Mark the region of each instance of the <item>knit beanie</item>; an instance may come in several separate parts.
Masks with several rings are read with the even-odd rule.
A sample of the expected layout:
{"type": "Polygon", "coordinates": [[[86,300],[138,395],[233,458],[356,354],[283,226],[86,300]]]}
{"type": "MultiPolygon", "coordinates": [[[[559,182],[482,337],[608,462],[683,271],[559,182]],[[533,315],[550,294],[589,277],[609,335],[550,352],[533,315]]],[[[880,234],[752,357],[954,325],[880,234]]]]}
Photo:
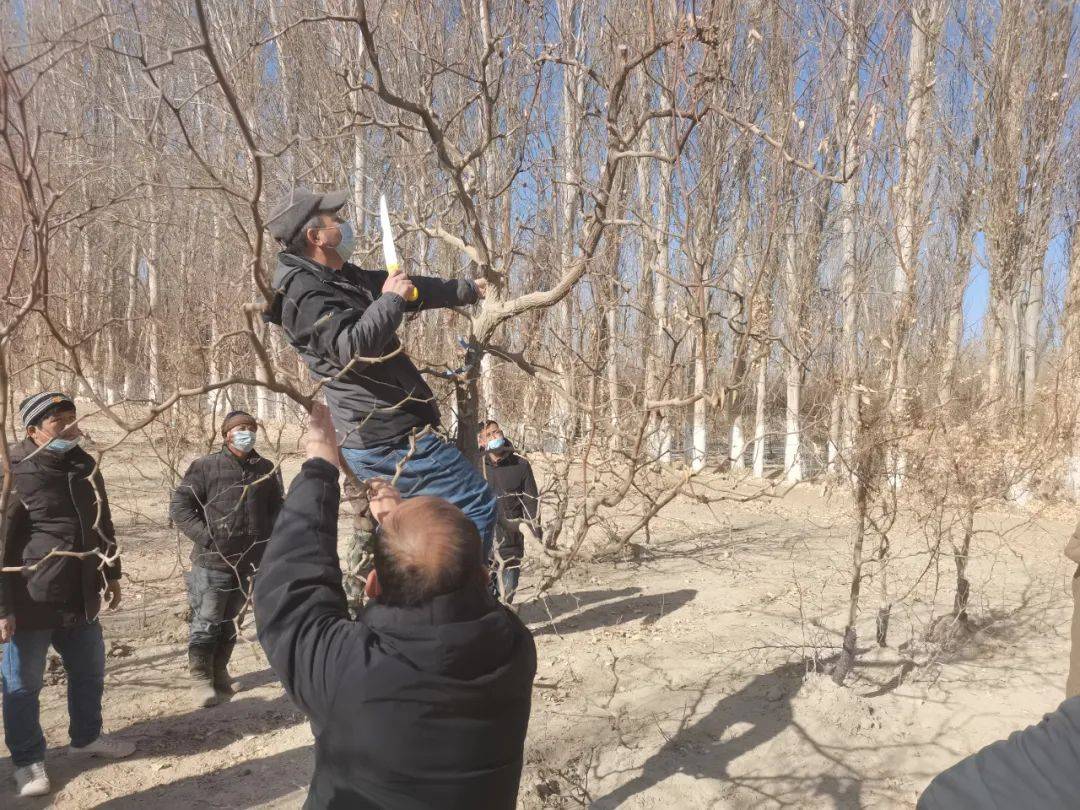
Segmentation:
{"type": "Polygon", "coordinates": [[[19,406],[20,415],[24,428],[36,426],[51,413],[58,410],[69,409],[74,410],[76,406],[72,398],[61,392],[42,392],[23,399],[19,406]]]}
{"type": "Polygon", "coordinates": [[[227,436],[230,430],[235,427],[242,424],[248,424],[253,428],[257,428],[257,420],[250,414],[241,410],[234,410],[227,414],[224,419],[221,426],[221,434],[223,437],[227,436]]]}

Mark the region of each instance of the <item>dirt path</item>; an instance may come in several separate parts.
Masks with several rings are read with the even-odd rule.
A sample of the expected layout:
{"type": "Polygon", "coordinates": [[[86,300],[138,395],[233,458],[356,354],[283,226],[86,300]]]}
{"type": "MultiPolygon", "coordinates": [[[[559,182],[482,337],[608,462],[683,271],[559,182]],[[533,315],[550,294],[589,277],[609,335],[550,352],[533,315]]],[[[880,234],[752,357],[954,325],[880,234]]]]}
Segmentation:
{"type": "MultiPolygon", "coordinates": [[[[535,631],[540,660],[520,800],[522,808],[593,806],[599,808],[908,807],[931,776],[963,755],[1036,719],[1060,702],[1066,660],[1068,572],[1060,553],[1068,526],[1046,521],[1015,530],[1016,515],[991,515],[983,528],[995,533],[974,563],[975,614],[983,628],[933,663],[919,637],[933,597],[933,576],[924,577],[907,609],[895,609],[890,649],[865,649],[861,666],[850,688],[837,689],[823,675],[807,671],[807,662],[834,652],[846,588],[844,507],[806,489],[780,502],[746,504],[714,513],[680,501],[666,509],[649,551],[635,563],[596,565],[580,570],[544,600],[524,603],[520,613],[535,631]]],[[[139,743],[136,757],[116,764],[82,760],[67,754],[63,679],[53,676],[42,697],[54,796],[22,807],[121,808],[300,807],[312,763],[310,731],[270,673],[256,643],[242,644],[236,657],[243,690],[229,705],[193,712],[186,705],[182,567],[174,534],[134,518],[126,529],[126,605],[105,620],[109,656],[105,725],[139,743]]],[[[872,641],[874,598],[870,595],[861,636],[872,641]]],[[[896,581],[910,581],[922,562],[913,557],[896,581]]],[[[0,779],[9,790],[11,769],[0,763],[0,779]]],[[[946,570],[937,600],[949,597],[946,570]]]]}

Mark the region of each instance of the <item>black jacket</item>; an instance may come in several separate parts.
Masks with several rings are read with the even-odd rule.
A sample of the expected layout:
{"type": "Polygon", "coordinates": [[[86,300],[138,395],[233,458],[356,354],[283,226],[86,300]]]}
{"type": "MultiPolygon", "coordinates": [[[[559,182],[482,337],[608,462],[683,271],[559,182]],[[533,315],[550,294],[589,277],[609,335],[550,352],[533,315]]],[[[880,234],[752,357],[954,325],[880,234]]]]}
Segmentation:
{"type": "MultiPolygon", "coordinates": [[[[30,438],[10,448],[14,485],[9,499],[4,533],[0,538],[0,556],[4,567],[30,566],[44,559],[52,551],[84,552],[98,550],[112,557],[116,550],[115,535],[103,479],[93,458],[77,446],[63,455],[39,448],[30,438]]],[[[101,609],[101,596],[107,581],[121,578],[119,558],[107,566],[96,553],[85,557],[53,556],[35,569],[0,574],[0,616],[15,616],[17,629],[56,629],[81,620],[93,620],[101,609]]]]}
{"type": "Polygon", "coordinates": [[[191,562],[204,568],[246,574],[258,566],[283,500],[283,487],[280,472],[271,461],[252,451],[242,460],[224,446],[220,451],[197,459],[191,464],[171,497],[170,516],[178,528],[193,541],[191,562]]]}
{"type": "Polygon", "coordinates": [[[422,608],[404,609],[370,603],[355,622],[349,620],[336,548],[339,500],[338,471],[324,460],[308,460],[293,483],[255,584],[255,612],[258,636],[271,665],[294,701],[309,717],[315,737],[316,763],[306,808],[409,810],[511,810],[515,808],[536,663],[534,640],[519,619],[479,587],[442,596],[422,608]]]}
{"type": "Polygon", "coordinates": [[[365,271],[347,262],[339,272],[299,256],[281,252],[273,283],[277,295],[264,319],[281,326],[289,343],[297,350],[317,378],[325,379],[325,396],[345,448],[364,448],[394,442],[416,429],[439,424],[439,412],[432,392],[404,351],[395,333],[405,312],[470,304],[479,300],[476,286],[467,280],[447,280],[409,276],[419,293],[419,300],[409,304],[396,294],[380,295],[387,272],[365,271]],[[385,358],[369,363],[364,358],[385,358]]]}
{"type": "MultiPolygon", "coordinates": [[[[484,476],[496,493],[501,517],[511,521],[529,521],[539,537],[542,532],[538,522],[539,510],[538,491],[531,464],[514,450],[506,457],[498,461],[490,452],[484,454],[484,476]]],[[[516,532],[499,532],[499,548],[504,557],[515,556],[519,557],[524,555],[524,535],[516,532]]]]}

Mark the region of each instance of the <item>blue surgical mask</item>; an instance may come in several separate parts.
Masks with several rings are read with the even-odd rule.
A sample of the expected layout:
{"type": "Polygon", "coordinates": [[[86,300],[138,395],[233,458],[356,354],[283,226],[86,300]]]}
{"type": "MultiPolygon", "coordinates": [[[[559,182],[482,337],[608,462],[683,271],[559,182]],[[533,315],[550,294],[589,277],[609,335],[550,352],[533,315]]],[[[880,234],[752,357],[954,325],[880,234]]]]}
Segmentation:
{"type": "Polygon", "coordinates": [[[237,430],[232,435],[231,442],[234,447],[242,452],[246,452],[252,449],[255,443],[256,435],[255,431],[245,430],[237,430]]]}
{"type": "Polygon", "coordinates": [[[487,442],[486,449],[489,451],[499,450],[507,445],[507,441],[505,437],[492,438],[487,442]]]}
{"type": "Polygon", "coordinates": [[[78,437],[74,439],[54,438],[46,445],[46,449],[59,454],[65,454],[80,444],[78,437]]]}
{"type": "Polygon", "coordinates": [[[353,253],[356,245],[357,238],[351,222],[346,221],[338,225],[339,231],[341,235],[341,239],[334,249],[343,261],[348,261],[353,253]]]}

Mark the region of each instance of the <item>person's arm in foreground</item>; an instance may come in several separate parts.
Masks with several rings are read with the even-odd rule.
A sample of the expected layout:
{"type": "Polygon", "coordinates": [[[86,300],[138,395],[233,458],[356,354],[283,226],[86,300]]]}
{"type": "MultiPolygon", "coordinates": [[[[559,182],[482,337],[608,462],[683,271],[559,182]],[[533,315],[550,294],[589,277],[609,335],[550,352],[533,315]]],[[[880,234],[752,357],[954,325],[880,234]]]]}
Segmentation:
{"type": "Polygon", "coordinates": [[[1017,807],[1026,810],[1069,810],[1080,806],[1080,696],[1064,701],[1056,711],[1045,716],[1042,721],[988,746],[959,762],[937,776],[918,800],[917,810],[1012,810],[1017,807]]]}
{"type": "MultiPolygon", "coordinates": [[[[29,516],[15,491],[10,491],[2,535],[0,533],[0,567],[18,567],[21,563],[17,548],[17,539],[22,538],[28,530],[29,516]]],[[[6,643],[13,638],[16,628],[12,587],[15,579],[20,576],[18,572],[0,572],[0,643],[6,643]]]]}
{"type": "Polygon", "coordinates": [[[273,670],[297,705],[317,724],[326,717],[347,657],[365,628],[349,620],[336,548],[339,496],[336,437],[326,405],[316,404],[310,418],[307,459],[291,486],[264,555],[255,582],[255,615],[258,637],[273,670]]]}

